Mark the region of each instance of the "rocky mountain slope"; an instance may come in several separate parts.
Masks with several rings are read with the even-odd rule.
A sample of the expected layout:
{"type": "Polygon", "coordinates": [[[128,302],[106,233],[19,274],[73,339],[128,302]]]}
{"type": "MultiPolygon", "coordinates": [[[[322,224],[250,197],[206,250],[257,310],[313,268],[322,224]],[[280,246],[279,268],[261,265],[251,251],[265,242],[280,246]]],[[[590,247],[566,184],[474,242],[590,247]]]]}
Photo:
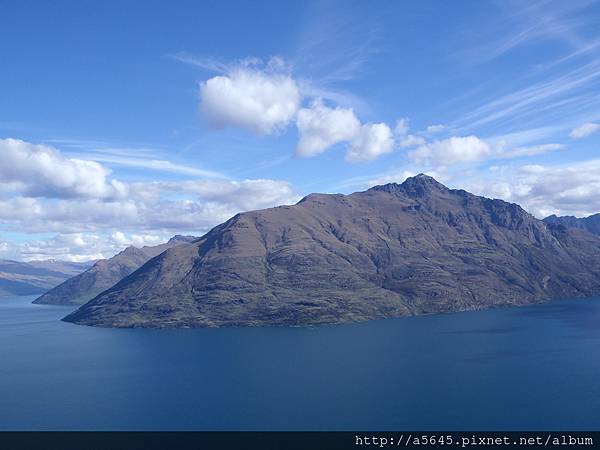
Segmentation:
{"type": "Polygon", "coordinates": [[[544,222],[548,224],[558,224],[563,225],[569,228],[575,228],[585,230],[597,235],[600,235],[600,213],[583,218],[579,218],[572,216],[560,216],[552,215],[544,219],[544,222]]]}
{"type": "Polygon", "coordinates": [[[589,233],[543,222],[534,218],[518,205],[476,196],[462,190],[450,190],[430,177],[421,174],[400,184],[388,184],[350,195],[311,194],[297,204],[239,214],[215,228],[194,243],[165,251],[64,319],[79,324],[112,327],[174,327],[300,325],[348,322],[416,314],[445,312],[534,303],[561,297],[581,297],[600,294],[600,238],[589,233]]]}
{"type": "Polygon", "coordinates": [[[9,260],[0,260],[0,297],[20,295],[34,295],[43,293],[61,283],[67,279],[84,271],[91,266],[93,262],[80,263],[54,260],[36,261],[24,262],[9,260]]]}
{"type": "Polygon", "coordinates": [[[175,246],[191,242],[198,238],[190,236],[175,236],[166,243],[156,246],[147,246],[140,248],[130,246],[112,258],[98,261],[90,268],[84,272],[65,281],[36,299],[33,303],[42,304],[54,304],[59,305],[82,304],[90,300],[116,283],[137,269],[150,259],[166,250],[175,246]]]}

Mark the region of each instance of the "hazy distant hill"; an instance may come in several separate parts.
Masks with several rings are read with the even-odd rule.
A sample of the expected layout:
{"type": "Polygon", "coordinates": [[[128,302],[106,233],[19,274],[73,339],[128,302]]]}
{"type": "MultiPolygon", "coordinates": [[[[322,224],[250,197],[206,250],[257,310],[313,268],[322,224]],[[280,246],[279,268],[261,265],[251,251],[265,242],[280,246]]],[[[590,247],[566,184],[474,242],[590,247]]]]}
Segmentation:
{"type": "Polygon", "coordinates": [[[141,266],[151,258],[172,247],[191,242],[198,238],[191,236],[175,236],[166,243],[156,246],[147,246],[140,248],[130,246],[112,258],[98,261],[90,268],[84,272],[65,281],[38,298],[33,302],[40,304],[55,304],[59,305],[74,304],[82,304],[90,300],[100,293],[109,288],[141,266]]]}
{"type": "Polygon", "coordinates": [[[350,195],[311,194],[295,205],[239,214],[215,228],[194,243],[167,250],[64,319],[80,324],[114,327],[171,327],[297,325],[348,322],[406,315],[488,308],[493,306],[526,304],[562,297],[582,297],[600,293],[600,237],[558,225],[549,225],[531,216],[518,205],[473,195],[463,190],[450,190],[430,177],[420,174],[400,184],[388,184],[350,195]]]}
{"type": "Polygon", "coordinates": [[[542,220],[547,223],[550,224],[560,224],[570,228],[574,228],[581,229],[588,231],[594,234],[600,235],[600,213],[583,218],[579,218],[572,216],[560,216],[552,215],[542,220]]]}
{"type": "Polygon", "coordinates": [[[19,295],[33,295],[45,292],[69,278],[78,274],[89,268],[94,262],[79,263],[53,260],[23,262],[8,260],[0,260],[0,297],[19,295]]]}

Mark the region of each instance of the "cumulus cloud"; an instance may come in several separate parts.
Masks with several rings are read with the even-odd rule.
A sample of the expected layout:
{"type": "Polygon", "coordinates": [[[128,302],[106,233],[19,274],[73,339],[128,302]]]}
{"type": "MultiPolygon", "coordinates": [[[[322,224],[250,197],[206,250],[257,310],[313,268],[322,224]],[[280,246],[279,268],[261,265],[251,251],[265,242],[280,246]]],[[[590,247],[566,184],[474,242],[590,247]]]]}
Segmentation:
{"type": "Polygon", "coordinates": [[[600,130],[600,124],[588,122],[577,127],[572,130],[569,136],[573,139],[580,139],[588,136],[600,130]]]}
{"type": "MultiPolygon", "coordinates": [[[[384,154],[393,151],[394,143],[394,137],[392,131],[386,123],[374,123],[361,124],[351,108],[329,107],[324,104],[322,100],[316,99],[309,108],[304,108],[299,111],[297,119],[297,125],[300,137],[296,150],[297,156],[310,157],[320,154],[336,144],[344,143],[348,146],[345,158],[346,162],[361,162],[373,160],[384,154]]],[[[401,122],[399,126],[406,126],[401,122]]]]}
{"type": "Polygon", "coordinates": [[[564,148],[563,145],[554,143],[510,148],[502,141],[493,144],[476,136],[454,137],[423,144],[408,154],[411,159],[420,164],[428,164],[437,167],[445,167],[456,164],[473,162],[490,159],[506,159],[540,155],[564,148]]]}
{"type": "Polygon", "coordinates": [[[209,124],[215,127],[226,127],[230,126],[245,128],[260,134],[271,134],[286,127],[289,122],[294,118],[300,106],[301,96],[299,88],[295,80],[288,75],[268,68],[264,70],[249,65],[239,67],[226,74],[213,77],[201,83],[200,87],[201,111],[209,124]]]}
{"type": "Polygon", "coordinates": [[[231,181],[206,180],[173,182],[145,182],[131,184],[131,197],[125,200],[109,201],[94,199],[64,199],[44,200],[26,197],[16,197],[0,200],[0,220],[11,229],[28,232],[40,232],[55,231],[65,233],[92,232],[117,229],[167,233],[191,232],[202,233],[239,212],[293,203],[300,199],[288,182],[259,178],[258,180],[231,181]]]}
{"type": "MultiPolygon", "coordinates": [[[[109,247],[157,243],[159,239],[182,233],[200,235],[239,212],[298,202],[300,197],[288,182],[268,179],[231,180],[217,179],[125,183],[109,178],[110,172],[99,163],[66,158],[55,149],[15,140],[1,141],[0,192],[0,222],[7,231],[23,233],[42,233],[55,232],[62,236],[70,236],[71,241],[50,240],[44,245],[37,243],[35,249],[19,247],[18,253],[32,258],[61,256],[71,260],[88,259],[102,252],[92,245],[95,241],[94,235],[103,242],[111,242],[109,247]]],[[[0,233],[3,254],[8,252],[6,239],[0,233]]]]}
{"type": "Polygon", "coordinates": [[[410,148],[418,146],[426,145],[426,141],[423,137],[411,134],[409,134],[404,137],[398,142],[399,147],[404,148],[410,148]]]}
{"type": "Polygon", "coordinates": [[[419,164],[432,164],[440,166],[446,166],[462,162],[470,162],[480,160],[488,157],[493,154],[493,149],[488,143],[475,136],[467,136],[465,137],[453,137],[423,145],[408,154],[409,156],[419,164]]]}
{"type": "Polygon", "coordinates": [[[59,232],[58,238],[42,242],[32,241],[31,246],[21,245],[4,250],[5,254],[10,251],[20,258],[33,259],[55,258],[78,261],[111,256],[129,245],[155,245],[166,240],[175,234],[190,234],[200,236],[216,225],[243,211],[295,203],[300,199],[288,182],[268,180],[218,181],[208,180],[176,182],[135,183],[131,185],[132,195],[128,200],[106,201],[95,199],[40,199],[21,197],[0,200],[0,220],[7,230],[29,233],[59,232]]]}
{"type": "Polygon", "coordinates": [[[375,124],[366,124],[361,127],[358,135],[352,140],[345,157],[346,161],[351,162],[355,162],[370,161],[375,159],[384,154],[389,153],[393,150],[394,145],[394,141],[391,129],[386,123],[377,123],[375,124]]]}
{"type": "Polygon", "coordinates": [[[502,171],[496,176],[491,178],[479,179],[469,182],[465,188],[475,193],[518,203],[530,212],[540,218],[553,214],[564,215],[586,216],[600,212],[600,160],[590,160],[575,164],[548,166],[550,165],[526,165],[502,171]]]}
{"type": "Polygon", "coordinates": [[[167,182],[141,183],[134,186],[138,191],[153,192],[158,196],[170,193],[192,195],[196,200],[206,203],[214,202],[224,206],[234,214],[238,212],[258,209],[285,204],[294,203],[300,199],[289,182],[267,179],[252,179],[239,181],[231,180],[226,181],[208,180],[198,180],[178,182],[167,182]]]}
{"type": "MultiPolygon", "coordinates": [[[[352,109],[341,105],[345,103],[341,100],[347,96],[318,87],[308,80],[293,78],[284,60],[278,57],[271,58],[266,64],[255,58],[240,62],[234,66],[203,59],[191,58],[187,55],[174,55],[176,59],[202,67],[217,70],[220,74],[200,83],[200,109],[208,124],[216,128],[235,127],[248,129],[258,134],[267,135],[285,130],[290,122],[295,121],[300,136],[296,148],[296,155],[303,157],[315,156],[340,143],[348,143],[347,162],[368,161],[393,150],[393,137],[389,126],[385,124],[362,124],[352,109]],[[325,105],[323,98],[331,101],[334,105],[325,105]]],[[[408,130],[408,119],[400,119],[396,125],[395,133],[405,135],[408,130]]]]}
{"type": "Polygon", "coordinates": [[[167,235],[143,234],[127,234],[120,231],[116,231],[108,235],[74,233],[70,234],[58,234],[48,239],[34,239],[29,241],[9,243],[8,242],[0,243],[0,257],[27,261],[53,259],[78,262],[109,258],[131,245],[138,247],[158,245],[167,241],[171,237],[167,235]]]}
{"type": "Polygon", "coordinates": [[[111,172],[99,163],[87,160],[66,158],[57,150],[49,146],[32,144],[21,140],[10,139],[0,139],[0,152],[2,156],[2,163],[0,167],[0,189],[7,191],[17,191],[32,197],[65,198],[81,197],[94,198],[121,198],[127,195],[127,184],[109,178],[111,172]]]}
{"type": "Polygon", "coordinates": [[[296,150],[297,155],[305,157],[309,157],[314,156],[323,152],[332,146],[345,141],[350,141],[360,134],[361,126],[352,109],[347,109],[339,107],[331,108],[324,105],[321,99],[314,101],[310,108],[304,108],[299,111],[296,123],[297,125],[300,137],[296,150]]]}

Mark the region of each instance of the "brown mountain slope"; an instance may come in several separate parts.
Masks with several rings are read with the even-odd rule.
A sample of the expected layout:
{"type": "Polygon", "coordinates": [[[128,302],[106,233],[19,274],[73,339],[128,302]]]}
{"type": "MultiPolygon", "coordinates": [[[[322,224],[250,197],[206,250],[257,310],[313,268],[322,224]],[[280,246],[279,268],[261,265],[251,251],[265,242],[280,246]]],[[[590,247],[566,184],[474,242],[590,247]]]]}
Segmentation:
{"type": "Polygon", "coordinates": [[[153,257],[172,247],[193,241],[198,238],[187,236],[175,236],[166,243],[156,246],[147,246],[140,248],[130,246],[112,258],[98,261],[90,268],[84,272],[65,281],[47,292],[33,302],[37,304],[55,304],[59,305],[82,304],[90,300],[136,270],[153,257]]]}
{"type": "Polygon", "coordinates": [[[475,196],[461,190],[450,190],[430,177],[419,175],[400,184],[389,184],[346,196],[313,194],[293,205],[239,214],[190,245],[173,248],[150,260],[139,269],[64,319],[79,324],[119,327],[178,327],[266,325],[300,325],[356,321],[405,315],[478,309],[501,305],[525,304],[559,297],[588,296],[600,293],[600,238],[585,232],[547,225],[527,213],[517,205],[475,196]]]}

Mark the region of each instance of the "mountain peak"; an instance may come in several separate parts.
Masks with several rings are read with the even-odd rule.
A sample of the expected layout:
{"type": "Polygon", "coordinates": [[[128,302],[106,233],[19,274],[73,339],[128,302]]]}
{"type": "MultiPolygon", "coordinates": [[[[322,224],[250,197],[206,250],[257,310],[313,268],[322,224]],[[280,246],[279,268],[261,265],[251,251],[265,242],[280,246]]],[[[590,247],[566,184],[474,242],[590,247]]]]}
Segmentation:
{"type": "Polygon", "coordinates": [[[190,243],[198,239],[198,238],[194,236],[184,235],[174,235],[168,242],[169,244],[176,243],[182,243],[186,242],[190,243]]]}
{"type": "Polygon", "coordinates": [[[426,186],[430,186],[441,187],[447,189],[444,185],[440,183],[433,177],[423,173],[421,173],[415,176],[407,178],[401,185],[417,185],[415,184],[426,186]]]}
{"type": "Polygon", "coordinates": [[[448,191],[448,188],[430,176],[422,173],[415,176],[407,178],[402,184],[394,183],[390,183],[373,187],[372,189],[376,191],[382,191],[397,194],[401,193],[404,194],[408,194],[412,196],[423,196],[426,194],[436,191],[440,191],[444,192],[448,191]]]}

